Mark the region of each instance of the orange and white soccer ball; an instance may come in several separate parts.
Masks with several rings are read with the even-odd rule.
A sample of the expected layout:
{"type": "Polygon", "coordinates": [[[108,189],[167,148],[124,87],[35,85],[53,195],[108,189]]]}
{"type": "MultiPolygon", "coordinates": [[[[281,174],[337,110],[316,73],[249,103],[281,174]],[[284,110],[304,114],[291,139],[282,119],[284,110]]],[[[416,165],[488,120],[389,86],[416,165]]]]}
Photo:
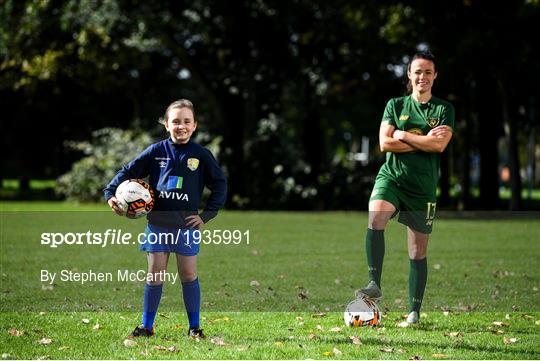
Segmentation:
{"type": "Polygon", "coordinates": [[[358,298],[348,304],[344,313],[344,321],[346,326],[353,327],[373,326],[378,325],[381,321],[382,315],[380,310],[376,303],[372,300],[368,298],[358,298]]]}
{"type": "Polygon", "coordinates": [[[115,195],[118,201],[118,204],[124,213],[126,217],[135,219],[147,215],[152,209],[154,205],[154,192],[146,182],[140,179],[131,179],[123,182],[117,187],[115,195]]]}

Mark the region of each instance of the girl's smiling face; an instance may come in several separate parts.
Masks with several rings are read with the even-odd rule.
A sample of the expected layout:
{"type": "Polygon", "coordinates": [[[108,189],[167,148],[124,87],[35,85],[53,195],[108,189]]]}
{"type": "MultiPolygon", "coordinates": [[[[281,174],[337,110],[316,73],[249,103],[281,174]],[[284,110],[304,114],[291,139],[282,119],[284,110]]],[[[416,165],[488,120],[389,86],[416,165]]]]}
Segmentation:
{"type": "Polygon", "coordinates": [[[185,107],[177,108],[170,109],[167,115],[167,120],[165,123],[165,127],[170,134],[171,138],[173,142],[179,144],[183,144],[187,143],[190,139],[193,133],[197,127],[197,123],[195,122],[193,112],[189,108],[185,107]]]}

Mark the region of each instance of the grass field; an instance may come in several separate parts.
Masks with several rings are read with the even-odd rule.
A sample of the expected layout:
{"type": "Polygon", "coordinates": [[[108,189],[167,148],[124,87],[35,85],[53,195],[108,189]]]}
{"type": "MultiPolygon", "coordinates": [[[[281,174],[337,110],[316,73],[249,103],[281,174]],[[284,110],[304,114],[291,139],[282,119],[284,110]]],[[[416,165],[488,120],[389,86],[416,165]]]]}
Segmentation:
{"type": "MultiPolygon", "coordinates": [[[[367,274],[363,244],[367,214],[351,212],[309,213],[291,212],[224,212],[207,226],[209,230],[249,230],[250,242],[234,245],[204,245],[198,261],[203,301],[203,326],[209,338],[198,342],[186,339],[187,324],[178,284],[166,284],[156,326],[157,336],[129,347],[123,344],[125,337],[139,321],[143,287],[141,282],[40,282],[40,270],[84,272],[90,269],[113,272],[118,269],[136,270],[146,268],[144,256],[135,245],[113,245],[106,247],[91,245],[64,245],[54,248],[39,244],[42,232],[102,232],[109,228],[120,228],[134,233],[142,231],[144,220],[133,221],[116,217],[102,205],[77,205],[65,203],[28,203],[6,202],[2,204],[0,352],[4,358],[97,359],[360,359],[370,358],[406,359],[417,356],[426,359],[538,359],[540,339],[539,285],[540,225],[537,220],[488,220],[440,219],[436,221],[428,256],[429,276],[420,326],[405,328],[398,327],[407,310],[408,260],[403,226],[393,220],[386,231],[386,252],[383,276],[383,324],[376,328],[351,329],[343,327],[342,310],[353,297],[353,291],[365,283],[367,274]]],[[[174,272],[174,262],[170,262],[169,271],[174,272]]]]}

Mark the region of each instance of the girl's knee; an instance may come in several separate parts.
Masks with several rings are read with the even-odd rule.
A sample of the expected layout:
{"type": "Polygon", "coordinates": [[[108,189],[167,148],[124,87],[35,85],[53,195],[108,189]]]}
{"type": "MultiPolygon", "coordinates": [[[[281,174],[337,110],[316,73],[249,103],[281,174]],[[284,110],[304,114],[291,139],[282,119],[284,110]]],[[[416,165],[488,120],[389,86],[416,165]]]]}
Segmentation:
{"type": "Polygon", "coordinates": [[[180,278],[182,282],[189,282],[193,281],[197,278],[197,274],[195,271],[187,270],[182,270],[180,273],[180,278]]]}

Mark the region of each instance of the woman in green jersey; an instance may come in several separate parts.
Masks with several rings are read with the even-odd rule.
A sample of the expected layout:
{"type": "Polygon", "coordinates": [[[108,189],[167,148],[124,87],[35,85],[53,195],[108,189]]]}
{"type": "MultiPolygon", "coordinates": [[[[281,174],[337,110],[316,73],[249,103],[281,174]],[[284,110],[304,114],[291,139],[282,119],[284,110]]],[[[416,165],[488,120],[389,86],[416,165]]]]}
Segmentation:
{"type": "Polygon", "coordinates": [[[386,105],[379,132],[380,150],[386,153],[386,161],[379,170],[369,202],[369,218],[366,239],[366,249],[370,281],[366,288],[357,291],[357,297],[368,297],[378,300],[382,297],[381,286],[381,278],[384,253],[384,230],[389,220],[399,212],[398,221],[407,227],[408,253],[410,260],[409,289],[409,307],[408,323],[417,323],[427,280],[427,248],[436,209],[436,189],[438,177],[440,155],[446,148],[452,137],[455,114],[453,106],[448,102],[432,96],[432,87],[437,76],[437,71],[433,55],[429,52],[420,52],[413,56],[407,70],[409,95],[391,99],[386,105]]]}

